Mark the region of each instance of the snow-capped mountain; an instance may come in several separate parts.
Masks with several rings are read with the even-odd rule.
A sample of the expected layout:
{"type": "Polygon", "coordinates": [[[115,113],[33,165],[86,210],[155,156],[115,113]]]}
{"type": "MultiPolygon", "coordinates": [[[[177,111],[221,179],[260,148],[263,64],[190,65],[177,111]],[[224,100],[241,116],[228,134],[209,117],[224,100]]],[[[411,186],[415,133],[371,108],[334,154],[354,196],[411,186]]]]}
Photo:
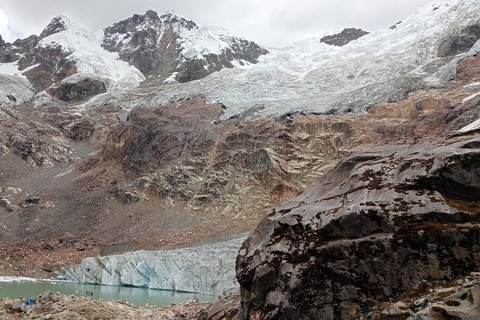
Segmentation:
{"type": "Polygon", "coordinates": [[[212,74],[201,80],[179,85],[171,85],[152,92],[135,90],[130,95],[130,100],[122,103],[125,108],[131,108],[137,105],[157,106],[173,101],[200,95],[206,98],[207,102],[219,102],[227,106],[222,119],[238,116],[280,116],[297,112],[332,113],[358,112],[375,103],[401,99],[411,92],[416,90],[447,85],[453,79],[457,62],[466,56],[476,54],[480,49],[478,38],[462,53],[455,53],[446,57],[438,57],[439,47],[450,38],[461,36],[466,27],[478,24],[480,17],[480,2],[473,0],[436,0],[421,8],[393,28],[375,31],[341,47],[327,45],[321,41],[320,37],[305,40],[282,49],[272,49],[268,55],[261,56],[257,64],[222,70],[212,74]]]}
{"type": "MultiPolygon", "coordinates": [[[[9,76],[1,76],[5,82],[13,76],[27,79],[31,84],[30,95],[34,92],[38,93],[44,90],[60,99],[71,97],[84,90],[71,85],[86,79],[97,82],[94,87],[105,87],[105,90],[88,90],[94,95],[108,91],[104,95],[96,98],[96,103],[121,96],[123,91],[136,87],[147,77],[154,76],[157,80],[169,82],[184,82],[201,78],[225,67],[232,68],[236,65],[243,65],[256,63],[259,56],[268,52],[251,41],[229,35],[226,30],[216,27],[201,27],[193,21],[176,14],[169,13],[159,16],[155,11],[149,11],[144,15],[136,15],[97,32],[90,32],[64,16],[59,16],[53,19],[40,35],[18,40],[11,44],[0,41],[0,74],[9,76]],[[59,87],[62,93],[57,95],[59,87]]],[[[12,94],[5,92],[0,101],[9,101],[5,97],[12,94]]],[[[24,102],[24,98],[17,101],[24,102]]]]}
{"type": "MultiPolygon", "coordinates": [[[[22,79],[26,93],[20,99],[9,90],[16,85],[3,86],[0,101],[26,101],[35,93],[48,89],[45,93],[37,95],[37,100],[45,99],[48,94],[60,99],[86,94],[75,101],[83,101],[95,96],[81,106],[91,108],[108,103],[120,106],[124,113],[137,105],[156,106],[196,96],[203,96],[208,103],[219,102],[227,108],[221,118],[271,116],[280,117],[294,113],[339,113],[363,111],[372,104],[404,98],[410,91],[447,86],[454,78],[457,61],[479,52],[480,23],[480,2],[473,0],[434,0],[391,28],[375,31],[368,34],[362,30],[348,29],[336,35],[310,38],[281,49],[265,49],[250,41],[229,35],[227,31],[218,27],[203,27],[180,15],[172,13],[158,14],[152,10],[143,15],[135,15],[94,33],[88,31],[62,16],[54,19],[40,35],[6,44],[1,41],[0,60],[0,72],[16,79],[20,76],[29,80],[31,87],[22,79]],[[80,88],[75,85],[86,79],[80,88]]],[[[10,80],[4,75],[2,83],[10,80]]]]}
{"type": "Polygon", "coordinates": [[[249,65],[258,61],[258,57],[268,52],[267,50],[250,41],[230,35],[227,30],[219,27],[208,27],[200,26],[195,22],[178,14],[166,13],[159,16],[155,11],[150,10],[144,15],[137,15],[114,24],[104,30],[103,47],[109,51],[118,52],[121,58],[135,66],[146,76],[156,75],[163,79],[168,78],[167,82],[175,81],[186,82],[202,78],[211,73],[220,70],[225,67],[232,68],[237,65],[249,65]]]}

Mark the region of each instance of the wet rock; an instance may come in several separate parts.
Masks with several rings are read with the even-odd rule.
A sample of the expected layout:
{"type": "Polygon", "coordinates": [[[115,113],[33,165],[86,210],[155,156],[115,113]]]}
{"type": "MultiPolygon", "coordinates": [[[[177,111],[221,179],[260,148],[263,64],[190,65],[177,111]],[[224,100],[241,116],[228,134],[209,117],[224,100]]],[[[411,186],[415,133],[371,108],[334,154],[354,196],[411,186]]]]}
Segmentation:
{"type": "Polygon", "coordinates": [[[480,265],[480,238],[478,209],[472,201],[478,199],[480,190],[479,167],[480,154],[476,151],[461,148],[479,137],[466,137],[428,145],[394,146],[371,148],[354,153],[347,158],[315,188],[267,213],[263,220],[242,246],[237,259],[237,277],[241,287],[242,301],[247,317],[260,319],[348,319],[367,314],[376,303],[400,296],[405,290],[424,279],[430,281],[451,280],[477,269],[480,265]]]}

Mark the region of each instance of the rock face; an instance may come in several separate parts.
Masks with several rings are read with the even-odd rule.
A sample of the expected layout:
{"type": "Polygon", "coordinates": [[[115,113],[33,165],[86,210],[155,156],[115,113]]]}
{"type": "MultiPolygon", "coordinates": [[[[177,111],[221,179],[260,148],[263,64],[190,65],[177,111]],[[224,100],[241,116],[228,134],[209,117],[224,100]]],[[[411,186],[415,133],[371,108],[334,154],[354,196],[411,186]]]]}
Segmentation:
{"type": "Polygon", "coordinates": [[[55,98],[63,101],[70,102],[76,102],[85,100],[93,96],[106,92],[106,88],[104,83],[100,81],[88,78],[75,83],[66,83],[59,86],[57,88],[53,88],[47,91],[55,98]]]}
{"type": "Polygon", "coordinates": [[[158,289],[194,292],[208,294],[221,294],[225,288],[237,285],[234,268],[235,264],[235,256],[241,243],[245,240],[246,234],[233,238],[180,249],[165,251],[137,251],[121,255],[92,258],[85,258],[79,266],[69,267],[64,269],[66,279],[87,283],[94,283],[108,285],[128,285],[158,289]]]}
{"type": "Polygon", "coordinates": [[[466,82],[474,80],[478,80],[480,77],[480,58],[477,54],[476,56],[466,58],[459,62],[457,66],[456,79],[454,79],[458,82],[466,82]]]}
{"type": "Polygon", "coordinates": [[[480,38],[480,24],[476,24],[468,27],[462,30],[459,35],[452,36],[443,42],[440,46],[438,50],[438,57],[445,57],[454,56],[461,53],[464,53],[471,49],[474,45],[480,38]]]}
{"type": "Polygon", "coordinates": [[[241,285],[244,319],[348,319],[366,315],[377,303],[397,297],[424,281],[450,281],[477,269],[480,265],[480,220],[477,200],[480,194],[478,134],[426,144],[387,146],[379,148],[372,147],[355,152],[348,157],[316,187],[270,211],[242,246],[237,259],[237,278],[241,285]]]}
{"type": "Polygon", "coordinates": [[[13,44],[7,43],[0,54],[0,62],[6,63],[17,62],[19,70],[24,72],[24,74],[32,85],[37,93],[49,87],[56,82],[60,81],[76,72],[76,62],[70,57],[71,53],[68,49],[59,45],[45,46],[41,44],[41,40],[51,35],[64,31],[67,27],[62,17],[57,17],[52,20],[42,32],[40,36],[33,35],[27,38],[16,40],[13,44]]]}
{"type": "Polygon", "coordinates": [[[338,46],[340,47],[345,45],[352,41],[353,41],[365,35],[369,34],[369,32],[360,29],[352,28],[346,28],[341,32],[337,34],[322,37],[319,41],[329,45],[338,46]]]}
{"type": "Polygon", "coordinates": [[[155,11],[150,10],[144,15],[135,15],[127,19],[114,24],[104,30],[103,46],[106,50],[119,53],[122,59],[137,67],[146,77],[154,75],[159,76],[162,80],[172,76],[171,81],[186,82],[202,78],[225,67],[232,68],[234,63],[243,64],[257,62],[259,56],[269,52],[255,43],[228,35],[225,30],[217,28],[211,29],[199,26],[193,21],[172,13],[166,13],[159,16],[155,11]],[[205,42],[192,46],[194,42],[201,39],[205,42]],[[201,49],[197,49],[206,44],[207,46],[201,49]]]}

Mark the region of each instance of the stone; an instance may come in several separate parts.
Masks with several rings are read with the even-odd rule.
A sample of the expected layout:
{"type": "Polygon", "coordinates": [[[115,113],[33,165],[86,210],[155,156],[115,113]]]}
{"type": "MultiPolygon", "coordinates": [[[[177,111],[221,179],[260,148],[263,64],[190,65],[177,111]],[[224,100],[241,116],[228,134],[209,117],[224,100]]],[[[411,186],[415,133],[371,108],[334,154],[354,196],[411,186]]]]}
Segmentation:
{"type": "Polygon", "coordinates": [[[410,287],[421,281],[452,280],[480,268],[480,232],[476,225],[480,223],[477,213],[479,208],[475,204],[480,195],[479,161],[480,152],[463,147],[477,140],[479,136],[466,136],[428,144],[385,146],[362,148],[344,159],[333,172],[324,177],[320,184],[301,195],[268,212],[257,228],[244,243],[237,258],[237,278],[241,286],[241,294],[246,318],[271,319],[318,319],[323,318],[348,319],[365,315],[377,304],[398,297],[410,287]]]}
{"type": "Polygon", "coordinates": [[[151,310],[147,310],[143,312],[140,318],[141,319],[152,319],[154,315],[152,311],[151,310]]]}
{"type": "Polygon", "coordinates": [[[12,312],[17,312],[21,311],[22,305],[22,300],[20,299],[14,299],[11,307],[12,312]]]}
{"type": "Polygon", "coordinates": [[[52,298],[53,293],[49,291],[46,291],[41,294],[41,302],[44,303],[49,302],[53,299],[52,298]]]}

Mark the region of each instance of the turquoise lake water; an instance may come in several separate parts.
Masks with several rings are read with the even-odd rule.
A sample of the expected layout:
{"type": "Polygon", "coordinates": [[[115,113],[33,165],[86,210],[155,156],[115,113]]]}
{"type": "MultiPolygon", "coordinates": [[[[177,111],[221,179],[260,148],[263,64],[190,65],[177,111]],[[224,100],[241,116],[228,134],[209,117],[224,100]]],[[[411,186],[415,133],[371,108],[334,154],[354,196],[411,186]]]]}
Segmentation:
{"type": "Polygon", "coordinates": [[[66,295],[88,296],[87,292],[94,293],[91,297],[95,299],[114,300],[125,300],[135,305],[144,305],[147,303],[151,305],[160,307],[169,305],[173,302],[177,303],[183,301],[196,297],[201,301],[210,301],[216,299],[218,296],[173,291],[159,290],[146,288],[115,286],[109,286],[82,284],[71,282],[40,280],[21,278],[0,277],[0,297],[8,297],[12,298],[23,297],[28,298],[37,296],[46,291],[59,292],[66,295]]]}

